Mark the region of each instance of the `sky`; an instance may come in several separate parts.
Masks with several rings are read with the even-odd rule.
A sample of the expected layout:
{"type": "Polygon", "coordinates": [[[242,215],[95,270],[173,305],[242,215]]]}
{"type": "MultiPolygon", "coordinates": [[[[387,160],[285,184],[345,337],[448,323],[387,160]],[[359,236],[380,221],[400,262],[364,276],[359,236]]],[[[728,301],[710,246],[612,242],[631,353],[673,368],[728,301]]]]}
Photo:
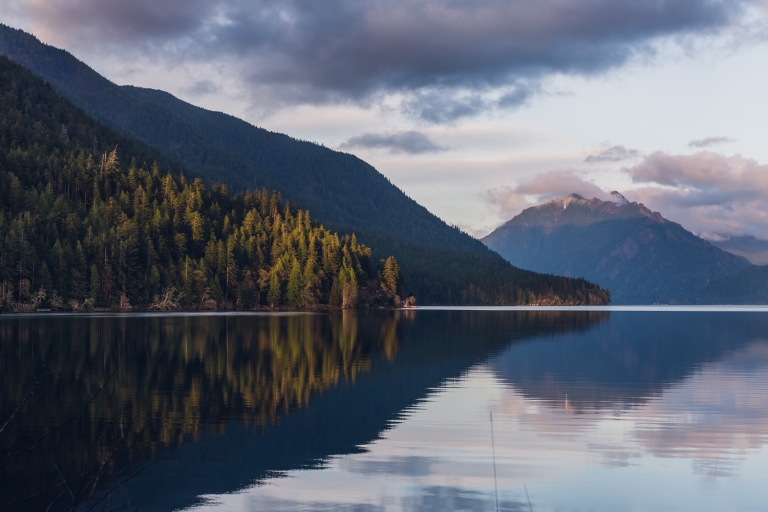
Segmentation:
{"type": "Polygon", "coordinates": [[[768,239],[768,146],[765,141],[768,106],[768,0],[760,0],[396,0],[250,0],[5,0],[0,7],[0,20],[70,52],[114,82],[163,89],[190,103],[234,115],[259,126],[354,154],[369,162],[411,197],[448,222],[480,238],[527,207],[572,193],[605,199],[614,189],[704,237],[715,238],[746,234],[768,239]]]}

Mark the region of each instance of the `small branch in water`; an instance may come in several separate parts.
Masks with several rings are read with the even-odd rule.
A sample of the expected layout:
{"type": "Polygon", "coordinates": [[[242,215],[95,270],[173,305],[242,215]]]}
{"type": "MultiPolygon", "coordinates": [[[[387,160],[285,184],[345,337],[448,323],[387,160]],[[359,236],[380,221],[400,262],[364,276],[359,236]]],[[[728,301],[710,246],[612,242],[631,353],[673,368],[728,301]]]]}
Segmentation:
{"type": "Polygon", "coordinates": [[[528,494],[527,487],[524,483],[524,487],[526,495],[526,496],[529,506],[529,511],[532,512],[534,512],[533,511],[530,499],[528,494]]]}
{"type": "Polygon", "coordinates": [[[490,413],[491,436],[492,444],[493,469],[494,473],[495,498],[496,506],[496,512],[499,512],[498,492],[497,481],[496,465],[495,460],[495,447],[493,427],[492,410],[490,413]]]}

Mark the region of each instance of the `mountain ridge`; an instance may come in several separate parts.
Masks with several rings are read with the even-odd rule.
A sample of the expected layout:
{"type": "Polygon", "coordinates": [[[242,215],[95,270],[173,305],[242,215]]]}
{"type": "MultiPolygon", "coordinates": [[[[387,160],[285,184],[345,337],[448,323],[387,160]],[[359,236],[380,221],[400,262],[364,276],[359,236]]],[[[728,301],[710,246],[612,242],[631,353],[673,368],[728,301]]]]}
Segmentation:
{"type": "Polygon", "coordinates": [[[502,226],[513,224],[516,218],[523,217],[522,222],[526,225],[540,225],[548,228],[552,228],[565,223],[572,223],[577,222],[583,225],[602,220],[605,214],[619,216],[616,218],[624,218],[632,216],[645,217],[659,223],[670,222],[658,212],[654,212],[641,203],[632,203],[615,190],[612,194],[616,201],[604,201],[597,198],[587,199],[576,193],[560,198],[556,198],[544,203],[526,209],[502,226]],[[569,217],[566,211],[571,204],[582,206],[587,209],[591,215],[585,216],[583,211],[578,218],[569,217]],[[566,213],[565,218],[560,217],[566,213]]]}

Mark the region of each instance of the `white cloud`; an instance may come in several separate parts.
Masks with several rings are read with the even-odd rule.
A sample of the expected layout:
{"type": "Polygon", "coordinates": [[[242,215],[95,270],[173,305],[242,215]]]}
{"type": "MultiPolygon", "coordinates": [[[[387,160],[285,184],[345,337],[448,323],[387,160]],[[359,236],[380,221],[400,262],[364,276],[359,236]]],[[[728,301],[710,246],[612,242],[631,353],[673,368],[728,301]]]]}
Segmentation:
{"type": "Polygon", "coordinates": [[[646,205],[661,212],[664,216],[680,223],[688,229],[701,235],[724,234],[738,235],[749,234],[768,239],[768,166],[738,155],[728,156],[708,151],[701,151],[691,155],[674,155],[658,152],[647,157],[642,163],[624,170],[637,186],[635,190],[646,205]]]}

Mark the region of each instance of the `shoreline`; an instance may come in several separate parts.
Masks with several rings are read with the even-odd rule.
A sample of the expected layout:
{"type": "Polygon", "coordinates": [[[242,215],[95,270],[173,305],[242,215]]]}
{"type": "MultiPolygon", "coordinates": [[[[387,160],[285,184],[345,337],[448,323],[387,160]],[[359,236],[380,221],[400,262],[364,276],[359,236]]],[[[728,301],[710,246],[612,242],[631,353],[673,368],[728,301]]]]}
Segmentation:
{"type": "Polygon", "coordinates": [[[221,315],[242,316],[248,315],[263,316],[282,316],[302,314],[317,314],[334,311],[344,312],[381,311],[411,311],[415,310],[432,311],[485,311],[489,312],[518,311],[584,312],[737,312],[768,313],[768,305],[649,305],[583,306],[432,306],[348,309],[326,307],[307,309],[267,308],[247,310],[177,310],[169,311],[147,310],[120,310],[101,308],[84,311],[46,310],[7,312],[0,313],[0,317],[47,316],[213,316],[221,315]]]}

